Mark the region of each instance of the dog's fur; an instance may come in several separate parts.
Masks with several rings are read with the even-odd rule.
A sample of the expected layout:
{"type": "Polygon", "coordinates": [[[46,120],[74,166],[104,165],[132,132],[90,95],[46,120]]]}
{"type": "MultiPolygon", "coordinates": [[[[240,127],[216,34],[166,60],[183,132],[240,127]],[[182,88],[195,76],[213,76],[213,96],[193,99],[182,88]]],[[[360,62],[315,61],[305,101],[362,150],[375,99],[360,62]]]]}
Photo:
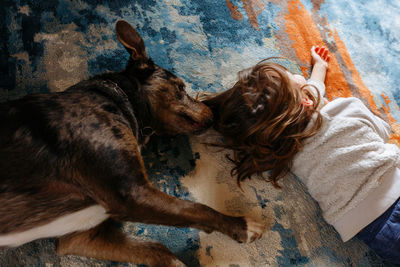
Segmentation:
{"type": "Polygon", "coordinates": [[[143,39],[126,21],[118,21],[116,27],[117,37],[131,55],[126,69],[122,72],[104,74],[79,83],[60,93],[32,95],[0,105],[0,246],[17,246],[36,239],[48,237],[58,237],[57,251],[60,255],[71,254],[110,260],[146,264],[152,266],[182,266],[181,262],[164,246],[158,243],[133,241],[126,237],[116,225],[117,221],[128,221],[184,227],[195,227],[207,232],[218,231],[228,235],[240,242],[253,240],[261,235],[261,226],[243,217],[226,216],[204,205],[183,200],[167,195],[156,189],[149,182],[139,150],[148,133],[189,134],[201,132],[211,124],[212,114],[209,108],[186,94],[182,80],[154,63],[146,54],[143,39]]]}

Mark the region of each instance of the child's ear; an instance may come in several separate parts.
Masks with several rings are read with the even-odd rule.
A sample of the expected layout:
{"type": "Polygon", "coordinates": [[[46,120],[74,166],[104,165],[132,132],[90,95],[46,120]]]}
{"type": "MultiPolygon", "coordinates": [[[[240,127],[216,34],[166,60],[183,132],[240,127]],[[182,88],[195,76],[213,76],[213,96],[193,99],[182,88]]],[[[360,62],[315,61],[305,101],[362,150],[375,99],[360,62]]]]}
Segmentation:
{"type": "Polygon", "coordinates": [[[306,97],[303,97],[302,100],[302,105],[307,108],[308,108],[313,106],[313,101],[310,99],[306,97]]]}

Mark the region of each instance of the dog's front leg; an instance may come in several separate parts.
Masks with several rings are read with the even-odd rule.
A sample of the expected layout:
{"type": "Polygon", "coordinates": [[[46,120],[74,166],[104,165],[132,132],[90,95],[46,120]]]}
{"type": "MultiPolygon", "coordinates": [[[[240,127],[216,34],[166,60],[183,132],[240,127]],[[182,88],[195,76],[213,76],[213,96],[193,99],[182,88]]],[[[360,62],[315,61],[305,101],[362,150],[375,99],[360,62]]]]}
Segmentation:
{"type": "Polygon", "coordinates": [[[194,227],[208,232],[217,231],[221,232],[240,242],[252,241],[261,236],[263,227],[250,219],[242,217],[233,217],[222,214],[207,206],[167,195],[153,187],[149,181],[143,161],[137,147],[136,141],[133,137],[126,135],[118,143],[119,147],[109,148],[103,152],[91,153],[84,156],[85,161],[96,162],[96,166],[86,164],[80,165],[82,176],[79,181],[86,192],[97,202],[103,206],[111,217],[119,221],[129,221],[183,227],[194,227]]]}
{"type": "Polygon", "coordinates": [[[138,222],[153,224],[159,224],[180,227],[192,227],[197,228],[209,233],[214,231],[218,231],[227,235],[239,242],[249,242],[253,241],[261,236],[264,227],[248,218],[242,217],[234,217],[225,215],[205,205],[185,200],[170,196],[162,192],[147,184],[136,188],[132,198],[132,207],[131,217],[126,219],[138,222]]]}
{"type": "Polygon", "coordinates": [[[177,259],[171,251],[162,244],[155,242],[133,240],[127,237],[115,223],[113,220],[109,219],[96,227],[84,232],[80,232],[61,237],[57,241],[57,255],[73,255],[97,258],[97,259],[136,263],[137,264],[144,264],[153,267],[183,267],[185,265],[177,259]]]}

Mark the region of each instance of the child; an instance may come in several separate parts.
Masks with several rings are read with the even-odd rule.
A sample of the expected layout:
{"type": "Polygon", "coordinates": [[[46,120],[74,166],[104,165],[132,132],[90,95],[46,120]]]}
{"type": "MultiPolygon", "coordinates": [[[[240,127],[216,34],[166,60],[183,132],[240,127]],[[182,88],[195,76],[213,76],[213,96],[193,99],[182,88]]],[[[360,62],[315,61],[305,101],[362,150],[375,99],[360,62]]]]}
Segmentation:
{"type": "Polygon", "coordinates": [[[319,203],[326,221],[335,227],[344,242],[356,235],[387,261],[400,266],[400,178],[399,161],[400,149],[395,145],[387,143],[391,127],[384,121],[375,115],[357,98],[338,98],[330,102],[323,98],[325,91],[324,82],[330,56],[326,47],[312,47],[311,54],[313,66],[310,79],[306,81],[303,76],[291,74],[286,68],[267,59],[250,68],[239,72],[237,82],[231,89],[211,97],[204,101],[213,111],[216,120],[215,127],[222,135],[225,141],[224,147],[232,149],[234,167],[231,174],[237,175],[238,183],[254,174],[260,174],[269,170],[269,182],[278,187],[277,181],[289,171],[298,177],[306,186],[311,196],[319,203]]]}

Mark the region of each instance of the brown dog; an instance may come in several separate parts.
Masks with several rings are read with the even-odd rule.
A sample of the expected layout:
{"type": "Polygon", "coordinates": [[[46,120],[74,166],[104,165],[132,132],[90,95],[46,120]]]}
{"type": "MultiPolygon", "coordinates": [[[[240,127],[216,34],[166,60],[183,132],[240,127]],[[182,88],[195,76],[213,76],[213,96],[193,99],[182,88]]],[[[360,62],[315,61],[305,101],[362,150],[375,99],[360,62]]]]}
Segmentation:
{"type": "Polygon", "coordinates": [[[179,266],[183,265],[166,247],[158,243],[129,240],[116,225],[115,221],[128,221],[184,227],[195,227],[208,232],[219,231],[241,242],[253,240],[261,235],[260,225],[242,217],[226,216],[204,205],[183,200],[167,195],[156,189],[149,182],[140,153],[140,147],[146,137],[144,133],[150,129],[156,133],[183,134],[200,133],[210,125],[213,113],[206,106],[187,95],[182,80],[154,63],[146,54],[143,39],[126,21],[118,21],[115,28],[119,40],[129,52],[131,56],[125,70],[121,72],[104,74],[79,83],[60,93],[31,95],[15,101],[0,104],[0,246],[18,246],[36,239],[58,236],[57,251],[60,255],[71,254],[109,260],[146,264],[152,266],[179,266]]]}

